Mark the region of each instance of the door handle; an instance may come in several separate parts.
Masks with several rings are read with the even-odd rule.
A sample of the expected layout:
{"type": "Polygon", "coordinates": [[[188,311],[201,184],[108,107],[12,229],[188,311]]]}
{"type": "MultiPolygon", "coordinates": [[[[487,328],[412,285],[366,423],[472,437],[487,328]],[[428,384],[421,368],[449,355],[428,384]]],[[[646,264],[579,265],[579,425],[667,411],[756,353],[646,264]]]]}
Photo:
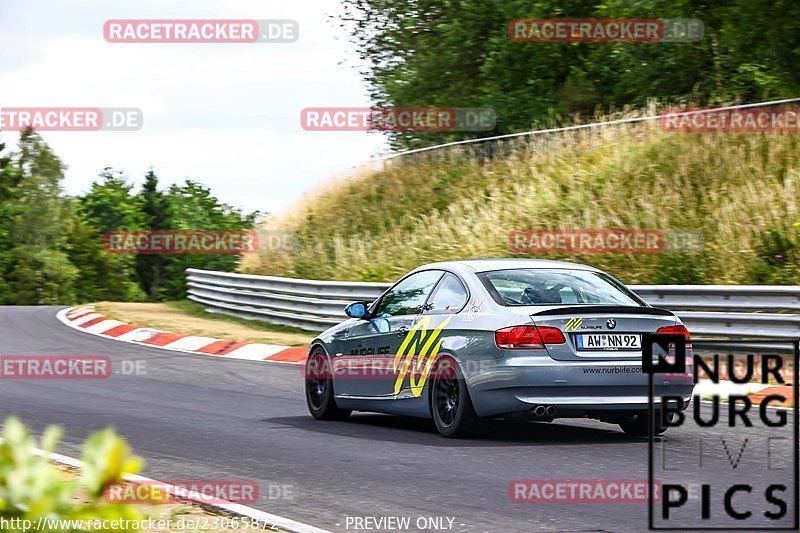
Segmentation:
{"type": "Polygon", "coordinates": [[[397,336],[403,336],[407,334],[409,330],[408,329],[407,327],[403,326],[399,327],[395,332],[397,336]]]}

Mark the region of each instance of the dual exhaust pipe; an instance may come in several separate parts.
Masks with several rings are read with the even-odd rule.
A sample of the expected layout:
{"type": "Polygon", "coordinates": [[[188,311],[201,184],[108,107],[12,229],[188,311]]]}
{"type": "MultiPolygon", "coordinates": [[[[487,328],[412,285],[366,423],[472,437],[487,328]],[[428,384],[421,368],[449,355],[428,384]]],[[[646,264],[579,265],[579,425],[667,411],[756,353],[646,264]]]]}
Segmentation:
{"type": "Polygon", "coordinates": [[[554,418],[557,412],[557,407],[550,405],[536,405],[532,410],[535,417],[540,418],[554,418]]]}

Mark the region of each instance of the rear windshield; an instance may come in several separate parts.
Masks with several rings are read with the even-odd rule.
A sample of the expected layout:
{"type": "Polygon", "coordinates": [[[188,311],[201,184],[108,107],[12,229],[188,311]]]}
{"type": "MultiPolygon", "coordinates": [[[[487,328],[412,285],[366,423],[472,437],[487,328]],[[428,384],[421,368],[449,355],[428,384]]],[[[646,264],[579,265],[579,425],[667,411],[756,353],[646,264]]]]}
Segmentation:
{"type": "Polygon", "coordinates": [[[555,305],[562,304],[643,306],[633,293],[611,277],[603,273],[580,270],[558,269],[514,269],[479,273],[479,277],[498,304],[508,306],[555,305]]]}

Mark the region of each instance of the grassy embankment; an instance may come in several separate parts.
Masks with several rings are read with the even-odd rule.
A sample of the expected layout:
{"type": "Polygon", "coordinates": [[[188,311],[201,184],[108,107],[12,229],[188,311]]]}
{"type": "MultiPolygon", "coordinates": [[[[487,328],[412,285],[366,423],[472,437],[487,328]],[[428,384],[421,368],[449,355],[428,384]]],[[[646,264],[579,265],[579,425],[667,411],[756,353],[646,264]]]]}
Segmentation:
{"type": "Polygon", "coordinates": [[[95,307],[98,312],[110,318],[133,324],[179,333],[185,333],[216,338],[258,343],[275,344],[286,346],[307,346],[314,337],[314,333],[255,320],[249,320],[222,314],[212,314],[205,312],[203,306],[187,300],[178,302],[155,303],[107,302],[96,303],[95,307]]]}
{"type": "Polygon", "coordinates": [[[268,229],[297,231],[298,245],[290,252],[247,257],[242,266],[244,272],[305,278],[374,281],[391,281],[408,270],[426,262],[462,258],[515,256],[508,248],[508,233],[515,229],[585,228],[590,229],[626,228],[702,230],[705,244],[701,253],[551,255],[546,257],[583,262],[608,270],[628,283],[743,284],[795,284],[800,282],[800,136],[786,133],[678,133],[666,131],[656,122],[575,131],[500,145],[505,155],[488,159],[464,148],[405,157],[322,188],[269,223],[268,229]]]}

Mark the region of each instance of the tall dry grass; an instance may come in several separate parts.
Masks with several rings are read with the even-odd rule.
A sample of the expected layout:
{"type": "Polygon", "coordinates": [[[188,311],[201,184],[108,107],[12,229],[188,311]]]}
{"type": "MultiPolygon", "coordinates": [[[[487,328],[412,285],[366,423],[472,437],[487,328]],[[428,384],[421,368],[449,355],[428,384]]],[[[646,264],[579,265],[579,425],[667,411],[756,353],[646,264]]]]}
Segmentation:
{"type": "Polygon", "coordinates": [[[663,131],[658,123],[650,122],[574,131],[495,145],[493,157],[486,156],[484,147],[455,149],[407,157],[311,196],[288,214],[271,221],[271,227],[297,231],[297,246],[291,252],[266,254],[249,259],[242,267],[247,272],[305,278],[390,281],[422,263],[453,259],[515,256],[508,249],[508,233],[515,229],[585,228],[590,229],[625,228],[702,230],[706,245],[701,253],[554,255],[545,256],[587,263],[607,270],[629,283],[797,283],[800,279],[799,221],[800,179],[800,140],[797,135],[782,133],[677,133],[663,131]]]}

